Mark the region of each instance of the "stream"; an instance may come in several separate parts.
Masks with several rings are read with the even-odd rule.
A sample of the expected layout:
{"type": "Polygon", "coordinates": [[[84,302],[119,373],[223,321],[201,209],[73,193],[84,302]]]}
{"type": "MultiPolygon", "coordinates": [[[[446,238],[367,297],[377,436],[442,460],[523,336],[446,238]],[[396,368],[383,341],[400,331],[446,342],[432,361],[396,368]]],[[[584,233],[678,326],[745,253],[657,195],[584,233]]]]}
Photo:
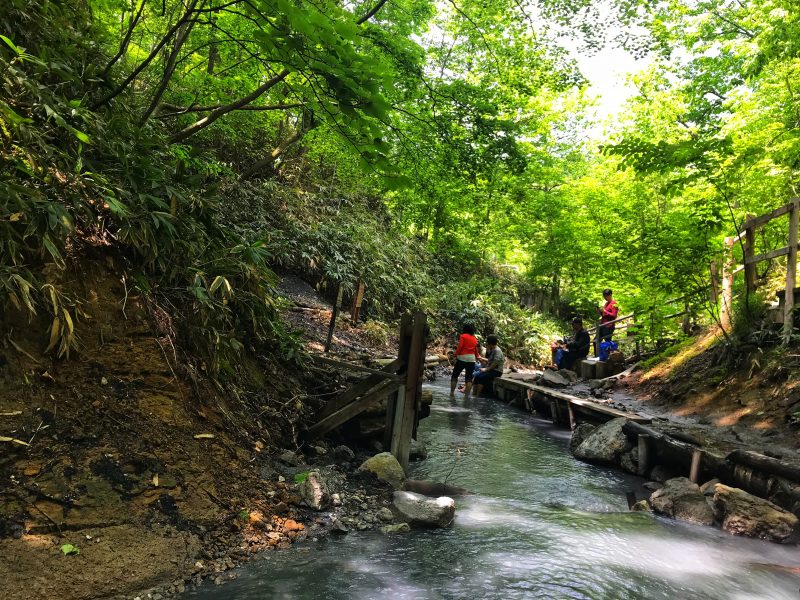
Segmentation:
{"type": "Polygon", "coordinates": [[[436,599],[476,598],[663,599],[741,600],[755,598],[775,600],[800,598],[800,577],[779,567],[800,567],[799,548],[735,537],[718,529],[692,525],[628,511],[624,492],[635,489],[638,498],[647,497],[640,478],[575,461],[567,449],[569,432],[491,399],[449,398],[445,381],[428,387],[435,393],[431,416],[421,422],[419,436],[429,449],[428,460],[412,463],[410,478],[443,481],[470,489],[474,495],[457,499],[456,519],[452,528],[387,536],[377,532],[354,532],[344,536],[300,543],[290,550],[269,552],[239,569],[239,579],[221,586],[208,584],[184,594],[190,600],[333,599],[385,598],[436,599]]]}

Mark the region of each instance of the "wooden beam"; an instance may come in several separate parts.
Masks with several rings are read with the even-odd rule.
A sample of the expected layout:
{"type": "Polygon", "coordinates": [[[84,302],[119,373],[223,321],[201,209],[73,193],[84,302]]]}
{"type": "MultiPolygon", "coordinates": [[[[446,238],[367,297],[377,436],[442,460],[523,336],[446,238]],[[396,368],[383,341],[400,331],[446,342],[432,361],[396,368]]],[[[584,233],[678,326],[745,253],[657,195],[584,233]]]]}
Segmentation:
{"type": "MultiPolygon", "coordinates": [[[[393,437],[396,414],[398,403],[404,394],[404,388],[400,388],[398,391],[390,395],[387,400],[386,424],[384,430],[383,448],[388,450],[393,447],[393,437]]],[[[408,359],[411,337],[412,318],[410,314],[404,313],[401,318],[399,328],[399,333],[398,356],[396,361],[402,363],[402,367],[397,372],[404,371],[408,363],[408,359]]]]}
{"type": "Polygon", "coordinates": [[[753,266],[757,263],[776,258],[782,256],[790,254],[790,248],[787,246],[779,249],[774,250],[770,252],[757,255],[746,258],[745,261],[746,268],[751,265],[753,266]]]}
{"type": "Polygon", "coordinates": [[[337,360],[317,355],[312,354],[310,358],[315,362],[351,371],[363,372],[381,376],[382,378],[397,381],[402,381],[403,377],[392,373],[385,369],[396,364],[397,360],[382,369],[376,369],[352,363],[337,360]]]}
{"type": "Polygon", "coordinates": [[[307,431],[307,439],[315,439],[325,434],[348,421],[362,412],[374,402],[391,393],[397,390],[402,385],[394,381],[383,380],[360,397],[314,424],[307,431]]]}
{"type": "Polygon", "coordinates": [[[613,418],[622,417],[640,423],[649,423],[651,419],[636,414],[621,411],[563,392],[535,384],[522,381],[500,378],[494,380],[496,386],[515,389],[519,391],[530,390],[549,398],[553,398],[564,401],[575,407],[605,415],[613,418]]]}
{"type": "Polygon", "coordinates": [[[790,202],[770,212],[752,219],[748,219],[744,224],[745,228],[758,228],[764,225],[770,221],[791,211],[798,199],[796,198],[790,202]]]}
{"type": "Polygon", "coordinates": [[[398,399],[391,452],[407,472],[409,458],[410,444],[416,420],[417,408],[417,391],[420,384],[424,360],[426,343],[425,339],[426,317],[425,313],[417,311],[413,317],[412,333],[408,357],[408,367],[406,375],[406,381],[402,400],[398,399]]]}
{"type": "Polygon", "coordinates": [[[782,477],[796,483],[800,483],[800,464],[788,462],[770,457],[750,451],[742,450],[736,450],[727,455],[726,459],[732,463],[746,466],[763,472],[767,474],[782,477]]]}
{"type": "MultiPolygon", "coordinates": [[[[340,409],[359,396],[367,392],[373,387],[382,381],[386,380],[386,376],[379,373],[370,376],[347,389],[338,396],[328,402],[316,416],[317,420],[320,420],[340,409]]],[[[389,375],[393,374],[405,366],[403,361],[398,358],[381,369],[381,371],[386,371],[389,375]]]]}

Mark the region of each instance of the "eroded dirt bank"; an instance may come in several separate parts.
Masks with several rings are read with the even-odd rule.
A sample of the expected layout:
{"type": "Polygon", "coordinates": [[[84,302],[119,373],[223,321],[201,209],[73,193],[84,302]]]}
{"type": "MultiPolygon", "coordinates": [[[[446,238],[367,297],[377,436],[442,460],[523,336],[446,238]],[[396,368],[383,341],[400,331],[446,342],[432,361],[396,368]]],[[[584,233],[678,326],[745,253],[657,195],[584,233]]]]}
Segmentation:
{"type": "Polygon", "coordinates": [[[298,429],[328,389],[336,389],[336,378],[315,372],[291,373],[281,366],[249,354],[237,368],[236,385],[216,386],[204,373],[202,363],[190,361],[175,347],[170,314],[165,308],[130,293],[112,261],[87,263],[67,276],[80,296],[88,299],[76,324],[80,348],[65,361],[46,353],[48,322],[41,317],[29,323],[16,313],[3,316],[0,349],[0,435],[13,440],[0,442],[0,571],[4,599],[128,597],[154,587],[160,595],[182,591],[187,584],[206,576],[217,577],[254,552],[288,545],[299,537],[324,534],[332,525],[301,505],[292,478],[315,465],[326,465],[342,493],[341,518],[377,508],[385,490],[353,472],[361,457],[323,444],[300,450],[297,440],[298,429]],[[64,554],[69,543],[78,553],[64,554]]]}

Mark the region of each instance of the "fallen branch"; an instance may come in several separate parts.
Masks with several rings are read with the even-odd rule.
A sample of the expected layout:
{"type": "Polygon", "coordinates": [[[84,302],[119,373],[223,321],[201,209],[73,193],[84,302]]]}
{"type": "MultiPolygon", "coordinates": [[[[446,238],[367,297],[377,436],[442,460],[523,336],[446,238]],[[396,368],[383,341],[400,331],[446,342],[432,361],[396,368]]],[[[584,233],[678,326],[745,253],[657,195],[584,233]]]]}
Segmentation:
{"type": "Polygon", "coordinates": [[[21,440],[15,438],[4,436],[0,436],[0,442],[12,443],[25,446],[29,446],[30,444],[21,440]]]}

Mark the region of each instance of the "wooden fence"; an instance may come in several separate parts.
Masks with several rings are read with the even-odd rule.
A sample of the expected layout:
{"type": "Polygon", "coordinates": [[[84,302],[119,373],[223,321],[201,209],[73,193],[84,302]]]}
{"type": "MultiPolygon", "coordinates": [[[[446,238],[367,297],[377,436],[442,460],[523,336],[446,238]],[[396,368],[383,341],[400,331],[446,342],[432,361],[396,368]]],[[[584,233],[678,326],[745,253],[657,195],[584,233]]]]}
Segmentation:
{"type": "Polygon", "coordinates": [[[400,340],[397,359],[379,370],[315,355],[311,356],[315,362],[347,371],[368,373],[367,377],[355,384],[327,403],[316,416],[316,421],[306,432],[306,439],[312,440],[322,436],[364,412],[373,404],[385,398],[387,402],[386,421],[384,432],[384,447],[389,449],[406,470],[408,465],[411,440],[416,434],[420,412],[423,370],[425,363],[427,318],[424,312],[418,312],[413,315],[405,314],[400,322],[400,340]]]}
{"type": "Polygon", "coordinates": [[[734,275],[744,271],[746,293],[752,293],[756,288],[756,264],[787,255],[787,264],[784,296],[780,298],[780,320],[783,324],[783,343],[788,344],[794,327],[794,317],[798,240],[798,224],[800,220],[800,198],[793,198],[790,202],[766,214],[748,218],[742,226],[742,231],[735,236],[724,238],[724,258],[722,263],[720,320],[723,327],[730,329],[733,300],[734,275]],[[789,222],[787,245],[772,251],[755,255],[755,237],[756,231],[775,219],[788,214],[789,222]],[[737,242],[742,245],[743,264],[736,264],[733,251],[737,242]]]}

